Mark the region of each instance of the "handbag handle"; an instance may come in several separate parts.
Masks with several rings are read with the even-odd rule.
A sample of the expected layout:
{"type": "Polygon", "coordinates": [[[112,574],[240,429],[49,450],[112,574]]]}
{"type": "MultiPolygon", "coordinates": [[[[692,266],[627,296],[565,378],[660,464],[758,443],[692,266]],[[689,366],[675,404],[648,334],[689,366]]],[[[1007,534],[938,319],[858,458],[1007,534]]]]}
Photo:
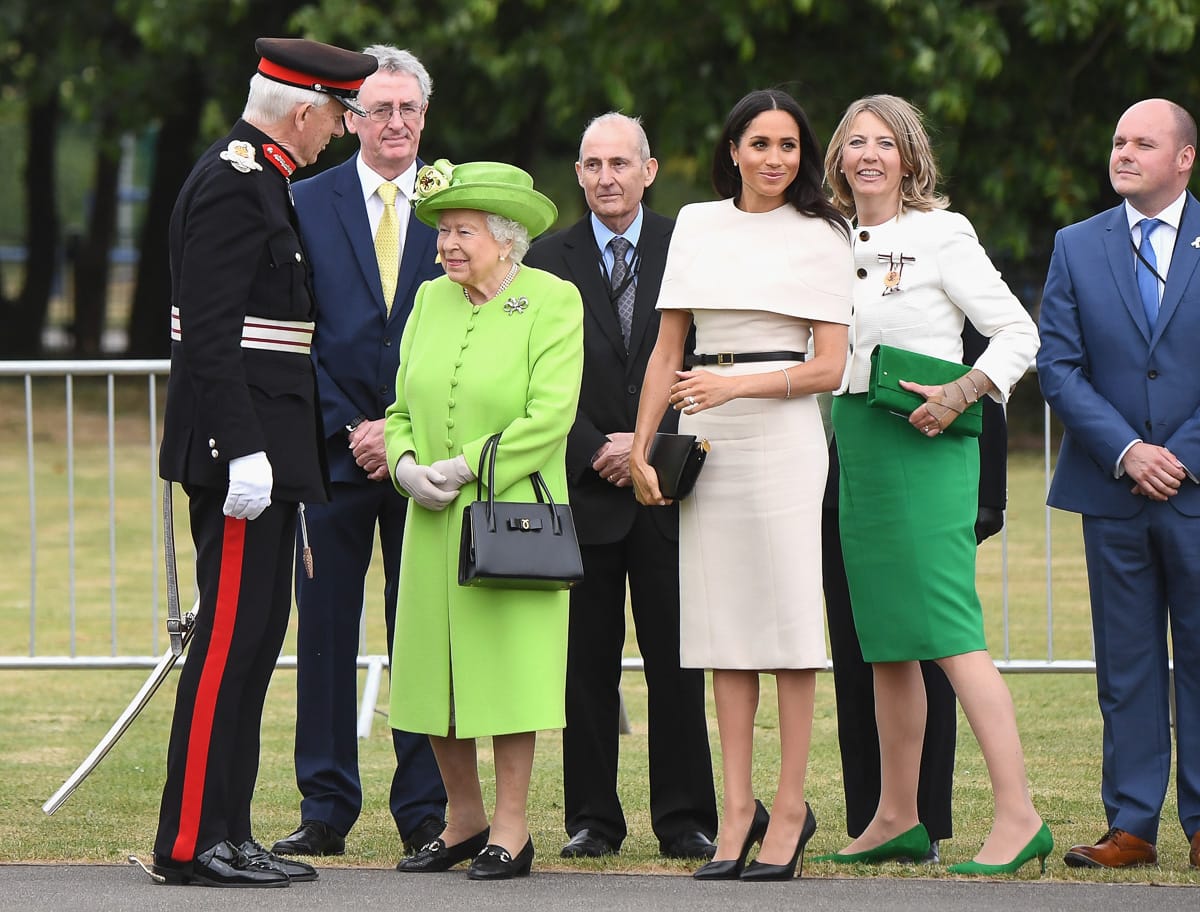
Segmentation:
{"type": "MultiPolygon", "coordinates": [[[[476,474],[477,501],[483,500],[482,489],[482,481],[486,465],[488,494],[486,511],[488,532],[496,532],[494,482],[496,460],[501,434],[497,433],[489,437],[482,448],[476,474]]],[[[552,531],[556,536],[562,534],[561,523],[550,491],[540,472],[535,470],[529,477],[538,503],[545,503],[549,505],[552,531]]]]}

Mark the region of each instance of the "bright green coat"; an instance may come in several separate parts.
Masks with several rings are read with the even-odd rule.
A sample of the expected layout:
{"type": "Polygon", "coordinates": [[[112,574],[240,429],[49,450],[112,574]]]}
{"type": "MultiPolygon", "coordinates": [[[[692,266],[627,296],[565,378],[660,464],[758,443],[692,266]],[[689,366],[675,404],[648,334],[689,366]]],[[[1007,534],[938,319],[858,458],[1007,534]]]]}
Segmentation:
{"type": "MultiPolygon", "coordinates": [[[[444,276],[421,285],[402,338],[395,402],[386,413],[385,437],[389,466],[410,450],[421,465],[463,454],[474,472],[487,437],[502,431],[496,474],[497,500],[533,501],[529,473],[540,470],[557,502],[566,503],[565,442],[575,417],[582,373],[582,303],[575,286],[548,273],[525,266],[503,295],[479,307],[469,304],[460,286],[444,276]]],[[[471,481],[445,510],[432,512],[410,501],[404,534],[391,673],[390,725],[403,730],[445,736],[451,723],[451,692],[457,738],[563,728],[569,598],[565,591],[519,591],[460,587],[456,580],[463,509],[475,498],[476,484],[471,481]]]]}

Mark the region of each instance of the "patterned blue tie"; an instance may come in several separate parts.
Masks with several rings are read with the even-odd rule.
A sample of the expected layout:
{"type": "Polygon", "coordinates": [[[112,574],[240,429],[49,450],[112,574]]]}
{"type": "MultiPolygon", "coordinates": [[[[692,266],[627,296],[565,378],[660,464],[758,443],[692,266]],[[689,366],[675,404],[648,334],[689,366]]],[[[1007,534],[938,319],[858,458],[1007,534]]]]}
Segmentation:
{"type": "Polygon", "coordinates": [[[1149,238],[1157,227],[1162,224],[1161,220],[1154,218],[1146,218],[1139,223],[1141,227],[1141,239],[1135,272],[1140,295],[1149,327],[1153,329],[1157,319],[1159,308],[1159,281],[1157,273],[1158,264],[1154,250],[1149,238]]]}

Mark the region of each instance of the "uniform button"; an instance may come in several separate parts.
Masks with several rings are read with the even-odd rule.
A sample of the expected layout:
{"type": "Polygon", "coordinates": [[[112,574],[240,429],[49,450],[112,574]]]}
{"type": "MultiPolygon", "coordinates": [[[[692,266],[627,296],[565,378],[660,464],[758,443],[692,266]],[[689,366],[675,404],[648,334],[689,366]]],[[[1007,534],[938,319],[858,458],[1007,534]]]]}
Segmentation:
{"type": "Polygon", "coordinates": [[[463,365],[463,361],[460,359],[455,362],[455,367],[460,369],[463,365]]]}
{"type": "Polygon", "coordinates": [[[865,279],[868,273],[866,269],[862,267],[857,269],[857,276],[861,279],[865,279]]]}
{"type": "Polygon", "coordinates": [[[631,394],[636,394],[638,391],[638,386],[630,384],[627,388],[627,393],[631,394]]]}
{"type": "Polygon", "coordinates": [[[452,428],[455,426],[455,422],[453,418],[448,418],[445,423],[447,428],[452,428]]]}
{"type": "Polygon", "coordinates": [[[452,408],[455,407],[456,403],[454,399],[451,397],[448,401],[448,407],[452,408]]]}
{"type": "Polygon", "coordinates": [[[450,380],[450,384],[452,388],[457,386],[459,382],[457,377],[452,377],[450,380]]]}
{"type": "Polygon", "coordinates": [[[302,257],[300,252],[296,252],[295,255],[295,259],[298,263],[302,261],[302,257]]]}
{"type": "Polygon", "coordinates": [[[859,234],[859,239],[865,242],[870,240],[870,233],[866,230],[862,230],[859,234]]]}
{"type": "Polygon", "coordinates": [[[211,457],[216,460],[219,456],[219,451],[216,449],[212,449],[211,452],[211,457]]]}
{"type": "Polygon", "coordinates": [[[208,443],[209,444],[210,448],[216,446],[216,442],[214,438],[209,438],[208,443]]]}
{"type": "Polygon", "coordinates": [[[444,442],[446,447],[451,450],[454,446],[454,442],[448,438],[444,442]]]}
{"type": "Polygon", "coordinates": [[[1157,370],[1151,369],[1147,375],[1150,380],[1157,379],[1158,375],[1157,370]]]}
{"type": "Polygon", "coordinates": [[[389,338],[385,338],[384,343],[385,347],[390,347],[392,344],[392,340],[389,338]]]}

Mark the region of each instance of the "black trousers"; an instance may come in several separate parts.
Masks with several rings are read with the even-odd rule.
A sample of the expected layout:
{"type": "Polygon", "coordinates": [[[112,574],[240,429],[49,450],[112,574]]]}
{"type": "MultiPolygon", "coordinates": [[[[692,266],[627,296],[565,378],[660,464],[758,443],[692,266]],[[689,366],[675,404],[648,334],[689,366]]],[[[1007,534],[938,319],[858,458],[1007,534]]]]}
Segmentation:
{"type": "Polygon", "coordinates": [[[652,828],[662,844],[688,832],[701,831],[711,838],[716,834],[717,816],[705,708],[703,671],[679,668],[679,619],[678,544],[662,535],[648,511],[654,507],[642,507],[627,537],[615,543],[581,546],[586,579],[571,591],[565,729],[563,734],[565,827],[570,836],[588,827],[620,846],[627,832],[617,788],[621,661],[625,635],[626,580],[647,683],[650,805],[652,828]]]}
{"type": "Polygon", "coordinates": [[[230,519],[221,513],[227,491],[194,487],[188,491],[191,528],[196,551],[196,575],[200,600],[195,629],[179,679],[167,759],[167,769],[154,852],[158,856],[186,862],[224,839],[237,845],[251,837],[250,804],[258,772],[261,718],[267,688],[286,633],[291,604],[296,504],[276,501],[254,521],[230,519]]]}
{"type": "MultiPolygon", "coordinates": [[[[848,834],[854,839],[863,832],[875,814],[880,796],[880,757],[871,666],[864,662],[854,624],[839,536],[837,509],[823,510],[823,580],[832,659],[848,834]]],[[[955,694],[946,676],[933,661],[921,662],[928,706],[917,799],[919,820],[926,826],[932,841],[952,838],[952,792],[957,723],[955,694]]]]}

